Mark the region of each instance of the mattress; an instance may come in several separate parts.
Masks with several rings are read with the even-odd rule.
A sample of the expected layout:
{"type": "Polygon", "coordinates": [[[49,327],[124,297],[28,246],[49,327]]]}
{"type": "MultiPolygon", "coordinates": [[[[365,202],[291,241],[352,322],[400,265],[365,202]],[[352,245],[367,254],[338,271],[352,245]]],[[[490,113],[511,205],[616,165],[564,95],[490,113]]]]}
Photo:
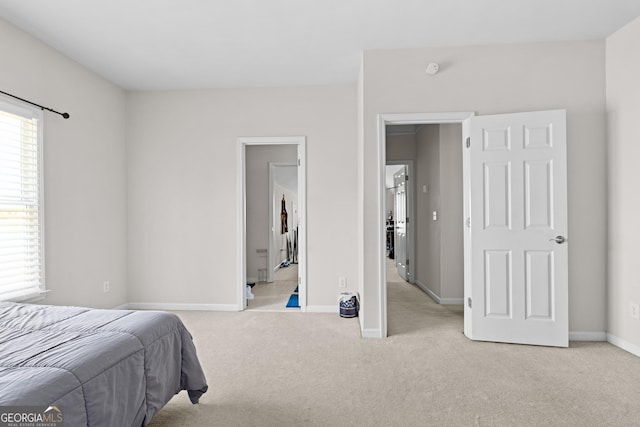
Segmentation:
{"type": "Polygon", "coordinates": [[[139,426],[148,424],[154,415],[179,391],[187,390],[192,403],[196,403],[208,387],[190,334],[177,316],[171,313],[150,311],[107,310],[0,302],[0,406],[55,406],[61,410],[66,426],[139,426]]]}

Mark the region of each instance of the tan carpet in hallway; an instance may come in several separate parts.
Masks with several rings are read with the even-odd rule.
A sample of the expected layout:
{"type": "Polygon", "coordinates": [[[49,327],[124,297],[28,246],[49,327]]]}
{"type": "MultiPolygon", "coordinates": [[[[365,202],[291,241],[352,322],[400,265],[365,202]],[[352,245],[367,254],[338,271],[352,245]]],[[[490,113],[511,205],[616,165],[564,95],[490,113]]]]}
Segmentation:
{"type": "Polygon", "coordinates": [[[573,343],[566,349],[474,342],[463,336],[461,309],[437,305],[415,287],[406,283],[392,282],[388,286],[390,338],[382,340],[360,338],[358,319],[344,319],[335,314],[317,314],[294,312],[179,312],[194,338],[211,387],[198,405],[190,405],[185,392],[180,393],[153,419],[151,426],[530,426],[640,426],[640,359],[607,343],[573,343]]]}
{"type": "Polygon", "coordinates": [[[298,280],[298,264],[291,264],[290,266],[278,269],[274,274],[274,282],[270,283],[264,282],[257,283],[251,290],[254,295],[253,299],[247,301],[247,310],[268,311],[277,311],[300,310],[298,309],[285,308],[290,296],[297,286],[298,280]]]}

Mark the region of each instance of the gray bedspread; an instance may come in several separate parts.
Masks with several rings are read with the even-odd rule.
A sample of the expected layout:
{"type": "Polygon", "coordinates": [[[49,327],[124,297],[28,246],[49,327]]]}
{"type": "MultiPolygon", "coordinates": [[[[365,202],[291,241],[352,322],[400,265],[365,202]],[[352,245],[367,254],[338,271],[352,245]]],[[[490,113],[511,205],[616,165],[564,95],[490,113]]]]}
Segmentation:
{"type": "Polygon", "coordinates": [[[0,406],[42,406],[55,405],[62,409],[65,426],[144,426],[179,390],[187,390],[194,404],[207,389],[206,379],[197,357],[191,335],[176,315],[164,312],[117,310],[103,310],[0,302],[0,406]]]}

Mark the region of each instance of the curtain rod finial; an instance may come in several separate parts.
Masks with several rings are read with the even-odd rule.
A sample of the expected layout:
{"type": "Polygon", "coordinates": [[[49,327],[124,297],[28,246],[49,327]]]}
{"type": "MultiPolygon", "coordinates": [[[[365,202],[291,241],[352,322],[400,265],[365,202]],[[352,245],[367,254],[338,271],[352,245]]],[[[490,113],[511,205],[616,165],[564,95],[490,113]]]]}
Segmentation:
{"type": "Polygon", "coordinates": [[[69,114],[65,112],[65,113],[62,114],[62,117],[65,119],[69,119],[70,115],[69,114]]]}

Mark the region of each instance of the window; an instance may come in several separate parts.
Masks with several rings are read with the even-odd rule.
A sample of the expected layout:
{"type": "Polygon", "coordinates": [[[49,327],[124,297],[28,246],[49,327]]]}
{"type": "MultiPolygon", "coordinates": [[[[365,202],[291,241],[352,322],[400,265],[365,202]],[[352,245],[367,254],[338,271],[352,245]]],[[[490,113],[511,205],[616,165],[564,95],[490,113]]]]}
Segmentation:
{"type": "Polygon", "coordinates": [[[0,300],[24,300],[37,297],[45,291],[44,256],[44,234],[42,170],[42,114],[40,110],[28,108],[0,99],[0,300]]]}

